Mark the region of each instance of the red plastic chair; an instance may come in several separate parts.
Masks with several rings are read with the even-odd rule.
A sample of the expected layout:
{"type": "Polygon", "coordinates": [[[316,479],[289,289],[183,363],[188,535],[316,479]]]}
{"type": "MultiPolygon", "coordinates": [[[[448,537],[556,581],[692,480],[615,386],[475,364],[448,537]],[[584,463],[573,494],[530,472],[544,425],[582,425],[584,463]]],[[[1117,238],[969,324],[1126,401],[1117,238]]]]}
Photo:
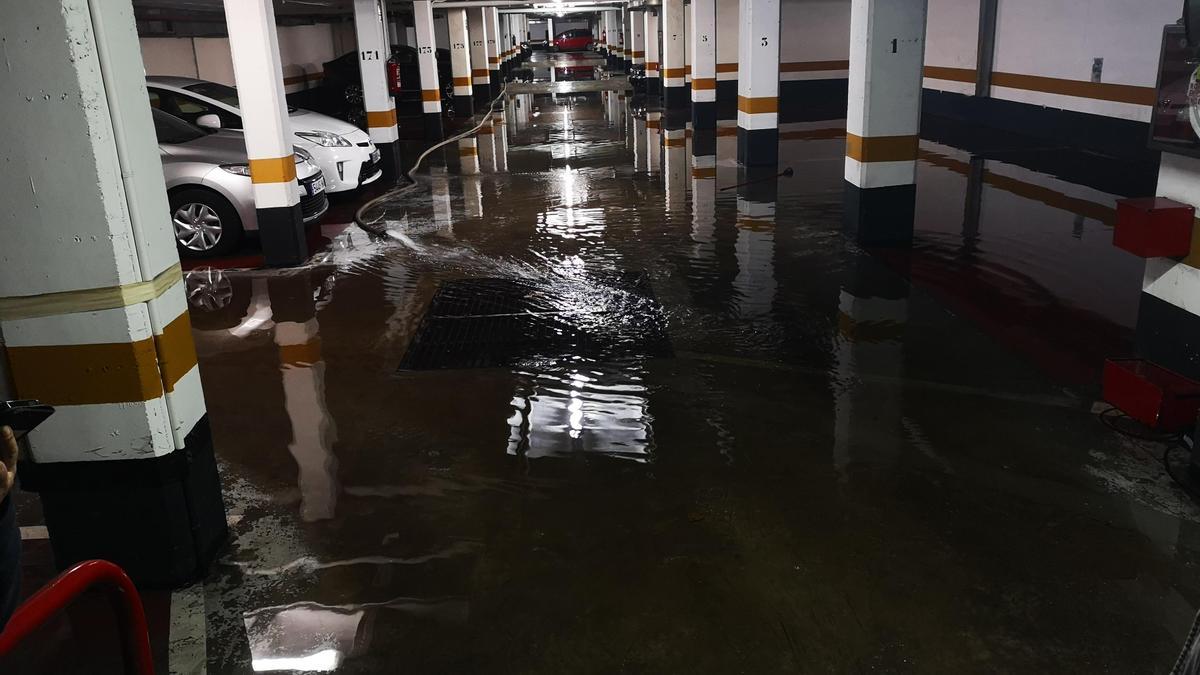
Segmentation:
{"type": "Polygon", "coordinates": [[[0,636],[0,656],[10,653],[22,640],[43,625],[86,591],[95,586],[105,586],[118,621],[126,670],[130,675],[151,675],[155,673],[146,620],[140,596],[132,582],[119,566],[105,560],[93,560],[80,563],[61,574],[38,591],[16,610],[0,636]]]}

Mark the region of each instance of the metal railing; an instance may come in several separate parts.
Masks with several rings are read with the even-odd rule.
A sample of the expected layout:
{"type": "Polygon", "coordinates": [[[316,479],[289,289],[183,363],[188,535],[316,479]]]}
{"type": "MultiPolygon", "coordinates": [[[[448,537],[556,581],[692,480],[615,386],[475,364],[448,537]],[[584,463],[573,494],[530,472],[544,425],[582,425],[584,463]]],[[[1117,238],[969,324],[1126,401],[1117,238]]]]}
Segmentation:
{"type": "Polygon", "coordinates": [[[97,586],[104,586],[118,620],[126,672],[132,675],[154,675],[155,671],[144,610],[139,594],[132,582],[120,567],[108,561],[93,560],[80,563],[56,577],[33,595],[15,611],[0,637],[0,656],[8,654],[24,639],[59,613],[86,591],[97,586]]]}

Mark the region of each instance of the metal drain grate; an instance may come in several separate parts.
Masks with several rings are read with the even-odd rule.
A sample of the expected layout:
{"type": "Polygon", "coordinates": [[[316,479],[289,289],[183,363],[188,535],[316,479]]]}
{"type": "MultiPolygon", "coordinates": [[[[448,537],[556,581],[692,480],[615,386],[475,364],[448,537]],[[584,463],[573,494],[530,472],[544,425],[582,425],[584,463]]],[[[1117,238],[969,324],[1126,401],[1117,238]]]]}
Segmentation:
{"type": "Polygon", "coordinates": [[[421,370],[505,367],[537,359],[579,357],[602,361],[630,357],[669,357],[673,352],[665,330],[667,320],[644,278],[636,275],[628,275],[609,281],[566,284],[495,278],[447,281],[438,289],[400,364],[399,370],[421,370]]]}

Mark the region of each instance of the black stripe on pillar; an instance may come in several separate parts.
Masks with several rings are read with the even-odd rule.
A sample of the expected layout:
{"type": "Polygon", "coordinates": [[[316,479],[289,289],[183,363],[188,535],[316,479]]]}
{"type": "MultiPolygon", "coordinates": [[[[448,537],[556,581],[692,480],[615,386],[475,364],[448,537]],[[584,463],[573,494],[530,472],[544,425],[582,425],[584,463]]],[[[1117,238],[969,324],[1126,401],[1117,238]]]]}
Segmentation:
{"type": "Polygon", "coordinates": [[[738,162],[744,166],[767,167],[778,166],[778,152],[779,134],[777,128],[758,129],[748,130],[739,126],[737,131],[738,145],[738,162]]]}
{"type": "Polygon", "coordinates": [[[19,470],[22,489],[39,493],[56,565],[61,569],[87,559],[107,559],[121,566],[139,586],[151,588],[175,588],[203,578],[228,536],[227,520],[207,416],[201,419],[185,438],[185,447],[158,458],[38,464],[22,460],[19,470]]]}
{"type": "Polygon", "coordinates": [[[912,184],[862,189],[845,180],[843,230],[861,245],[873,246],[906,245],[912,241],[916,186],[912,184]]]}
{"type": "Polygon", "coordinates": [[[670,108],[679,108],[686,107],[690,101],[690,94],[689,89],[685,86],[667,86],[663,88],[663,102],[665,107],[670,108]]]}
{"type": "Polygon", "coordinates": [[[454,112],[456,117],[470,117],[474,115],[474,98],[470,95],[455,95],[454,100],[455,108],[454,112]]]}
{"type": "Polygon", "coordinates": [[[704,102],[692,101],[692,124],[694,130],[707,129],[715,129],[717,120],[717,104],[714,102],[704,102]]]}
{"type": "Polygon", "coordinates": [[[697,157],[704,156],[712,156],[716,155],[716,135],[714,129],[694,129],[692,137],[692,154],[697,157]]]}
{"type": "Polygon", "coordinates": [[[398,142],[387,142],[385,143],[376,143],[376,147],[380,150],[381,159],[380,166],[383,172],[384,180],[395,181],[403,174],[403,165],[398,142]]]}
{"type": "Polygon", "coordinates": [[[498,70],[491,70],[489,88],[490,86],[491,95],[488,100],[494,99],[500,95],[502,90],[503,86],[498,70]]]}
{"type": "Polygon", "coordinates": [[[427,112],[423,114],[425,124],[426,140],[434,140],[432,141],[442,140],[444,136],[441,113],[431,113],[427,112]]]}
{"type": "Polygon", "coordinates": [[[491,93],[491,89],[490,84],[475,84],[473,87],[473,95],[474,99],[480,101],[482,103],[491,100],[493,97],[491,93]]]}
{"type": "Polygon", "coordinates": [[[260,240],[266,265],[272,267],[284,267],[302,265],[308,258],[307,238],[300,205],[298,203],[289,207],[256,208],[256,215],[260,240]]]}
{"type": "Polygon", "coordinates": [[[1135,350],[1138,356],[1194,380],[1200,380],[1200,317],[1182,308],[1148,293],[1142,291],[1136,325],[1135,350]]]}
{"type": "Polygon", "coordinates": [[[717,80],[716,85],[716,96],[717,118],[721,120],[726,120],[737,119],[738,91],[738,84],[736,80],[717,80]]]}
{"type": "Polygon", "coordinates": [[[666,108],[662,115],[662,128],[666,130],[681,130],[686,128],[686,125],[689,120],[689,115],[687,109],[679,108],[666,108]]]}
{"type": "Polygon", "coordinates": [[[655,76],[653,77],[647,77],[645,81],[646,83],[646,90],[647,96],[652,96],[657,97],[662,95],[662,86],[661,77],[655,76]]]}

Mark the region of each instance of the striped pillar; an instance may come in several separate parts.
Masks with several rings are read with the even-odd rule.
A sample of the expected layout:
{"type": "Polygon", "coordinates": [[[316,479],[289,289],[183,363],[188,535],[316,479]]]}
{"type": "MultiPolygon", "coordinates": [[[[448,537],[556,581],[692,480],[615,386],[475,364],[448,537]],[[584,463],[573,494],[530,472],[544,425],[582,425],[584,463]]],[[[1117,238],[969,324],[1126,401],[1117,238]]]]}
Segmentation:
{"type": "Polygon", "coordinates": [[[662,57],[663,105],[668,108],[676,108],[687,105],[688,97],[684,75],[686,35],[684,28],[683,0],[663,0],[662,9],[662,57]]]}
{"type": "Polygon", "coordinates": [[[738,69],[738,160],[742,165],[754,167],[772,167],[778,163],[778,117],[780,10],[779,0],[743,0],[741,7],[738,69]]]}
{"type": "Polygon", "coordinates": [[[452,73],[455,101],[455,116],[470,117],[474,114],[472,71],[472,63],[468,27],[467,10],[457,8],[447,9],[452,73]]]}
{"type": "Polygon", "coordinates": [[[715,129],[717,117],[716,106],[716,55],[717,47],[716,12],[716,0],[693,0],[691,7],[692,19],[689,41],[691,45],[693,75],[691,79],[692,124],[695,131],[715,129]]]}
{"type": "Polygon", "coordinates": [[[690,87],[692,79],[693,46],[691,42],[693,14],[693,5],[690,3],[684,5],[684,30],[682,39],[684,43],[684,72],[685,86],[690,87]]]}
{"type": "Polygon", "coordinates": [[[718,119],[736,120],[737,114],[739,40],[740,24],[739,0],[714,0],[716,8],[716,25],[723,29],[715,32],[716,48],[716,95],[718,119]]]}
{"type": "Polygon", "coordinates": [[[508,133],[506,115],[504,110],[500,110],[493,114],[494,146],[496,172],[508,172],[507,155],[508,150],[507,137],[508,133]]]}
{"type": "Polygon", "coordinates": [[[660,40],[658,15],[656,9],[647,8],[643,15],[645,20],[644,33],[646,42],[645,71],[646,95],[656,97],[661,96],[662,90],[660,75],[660,40]]]}
{"type": "MultiPolygon", "coordinates": [[[[182,585],[202,577],[228,532],[182,277],[144,79],[144,70],[131,2],[45,1],[26,5],[0,22],[0,43],[8,45],[0,110],[0,179],[13,188],[4,195],[6,235],[0,257],[0,354],[14,398],[31,398],[56,407],[58,412],[30,434],[19,472],[22,489],[39,493],[56,562],[61,568],[83,559],[104,558],[121,565],[140,585],[159,587],[182,585]]],[[[259,13],[271,15],[270,3],[254,3],[259,13]]],[[[281,71],[274,68],[277,87],[282,92],[281,71]]]]}
{"type": "Polygon", "coordinates": [[[911,241],[915,203],[915,169],[917,156],[927,0],[852,0],[851,11],[850,69],[848,91],[844,226],[847,232],[863,244],[884,244],[911,241]]]}
{"type": "Polygon", "coordinates": [[[256,208],[256,216],[262,247],[267,264],[273,266],[289,266],[301,264],[309,256],[299,200],[292,141],[293,136],[285,98],[273,6],[266,0],[253,0],[248,2],[228,2],[225,7],[235,79],[238,87],[244,134],[256,208]]]}
{"type": "Polygon", "coordinates": [[[616,12],[611,10],[601,11],[602,35],[602,47],[604,51],[606,59],[606,65],[609,70],[615,70],[616,66],[615,61],[615,50],[616,34],[614,17],[616,12]]]}
{"type": "Polygon", "coordinates": [[[694,244],[691,257],[693,264],[700,264],[710,269],[716,260],[716,147],[714,134],[698,132],[693,137],[693,151],[691,176],[692,216],[693,220],[691,235],[694,244]]]}
{"type": "Polygon", "coordinates": [[[630,19],[630,37],[631,63],[633,67],[644,69],[646,60],[645,57],[645,38],[644,34],[645,26],[644,10],[638,9],[629,11],[630,19]]]}
{"type": "Polygon", "coordinates": [[[358,48],[364,107],[370,137],[380,151],[385,180],[396,180],[402,173],[401,157],[397,146],[398,130],[395,101],[389,91],[387,83],[386,63],[391,53],[387,33],[386,9],[382,0],[354,0],[354,17],[358,48]]]}
{"type": "Polygon", "coordinates": [[[638,173],[648,171],[647,141],[648,137],[647,130],[647,119],[634,115],[630,115],[631,128],[629,142],[632,147],[634,171],[638,173]]]}
{"type": "Polygon", "coordinates": [[[631,30],[632,12],[623,6],[620,12],[621,25],[620,38],[620,45],[622,60],[622,71],[628,73],[632,65],[632,28],[631,30]]]}
{"type": "Polygon", "coordinates": [[[491,99],[494,99],[499,96],[503,88],[503,81],[500,66],[499,52],[501,43],[499,34],[500,28],[498,8],[494,7],[482,8],[485,13],[484,23],[486,40],[487,66],[490,72],[491,99]]]}
{"type": "Polygon", "coordinates": [[[431,4],[430,0],[414,0],[413,7],[421,88],[422,107],[424,115],[427,140],[440,140],[444,135],[442,123],[441,90],[436,62],[436,45],[431,4]]]}
{"type": "Polygon", "coordinates": [[[489,8],[483,7],[468,9],[468,35],[470,46],[471,73],[473,88],[473,103],[482,107],[494,97],[491,92],[490,81],[490,72],[488,64],[486,24],[489,12],[489,8]]]}
{"type": "MultiPolygon", "coordinates": [[[[1191,254],[1181,260],[1165,258],[1150,258],[1146,263],[1136,327],[1136,351],[1139,356],[1193,379],[1200,380],[1200,218],[1193,225],[1191,254]]],[[[1200,207],[1200,159],[1164,152],[1161,157],[1156,195],[1200,207]]]]}
{"type": "Polygon", "coordinates": [[[500,57],[501,71],[506,79],[510,72],[511,68],[511,59],[512,51],[511,47],[512,37],[512,21],[513,15],[500,13],[500,34],[501,38],[500,57]]]}

